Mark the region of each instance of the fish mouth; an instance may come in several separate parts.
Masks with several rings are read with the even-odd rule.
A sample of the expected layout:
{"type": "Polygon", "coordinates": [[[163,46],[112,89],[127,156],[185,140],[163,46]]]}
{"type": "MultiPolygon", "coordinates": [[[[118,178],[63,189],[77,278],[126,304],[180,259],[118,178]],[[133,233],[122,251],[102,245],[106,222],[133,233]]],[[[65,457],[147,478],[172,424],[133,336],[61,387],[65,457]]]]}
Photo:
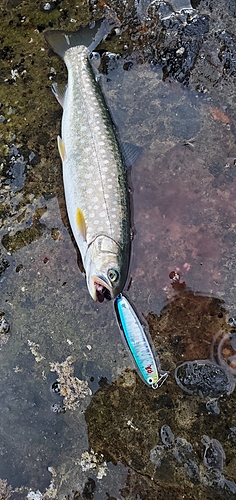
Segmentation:
{"type": "Polygon", "coordinates": [[[93,285],[93,298],[99,302],[103,302],[105,300],[103,299],[111,300],[111,299],[113,295],[113,291],[111,286],[108,282],[104,277],[94,276],[91,277],[91,278],[93,285]]]}

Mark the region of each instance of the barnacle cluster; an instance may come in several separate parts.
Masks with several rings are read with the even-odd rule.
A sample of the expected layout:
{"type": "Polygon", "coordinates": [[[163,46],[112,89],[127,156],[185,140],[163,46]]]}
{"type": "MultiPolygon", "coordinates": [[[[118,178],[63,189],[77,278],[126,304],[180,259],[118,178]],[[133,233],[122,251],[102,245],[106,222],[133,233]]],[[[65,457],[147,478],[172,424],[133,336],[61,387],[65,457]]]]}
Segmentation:
{"type": "Polygon", "coordinates": [[[91,396],[92,392],[88,385],[87,381],[83,381],[74,376],[73,357],[69,356],[64,362],[60,363],[50,363],[51,371],[57,372],[58,376],[57,380],[60,391],[60,395],[63,396],[64,409],[68,409],[73,410],[77,408],[80,404],[80,399],[84,398],[87,396],[91,396]]]}
{"type": "Polygon", "coordinates": [[[10,328],[10,326],[5,316],[4,312],[1,312],[0,310],[0,346],[5,344],[8,341],[9,337],[8,333],[10,328]]]}
{"type": "Polygon", "coordinates": [[[38,352],[39,344],[32,341],[28,340],[28,345],[33,356],[35,357],[35,361],[38,362],[42,361],[45,358],[38,352]]]}
{"type": "Polygon", "coordinates": [[[10,498],[11,494],[11,490],[12,490],[11,486],[8,485],[7,480],[3,479],[0,479],[0,499],[7,500],[10,498]]]}
{"type": "Polygon", "coordinates": [[[105,460],[104,462],[104,458],[103,454],[100,454],[100,456],[91,449],[90,453],[87,451],[83,453],[82,454],[81,461],[80,463],[83,471],[93,470],[94,473],[96,473],[98,479],[102,479],[103,476],[106,475],[107,465],[105,460]]]}

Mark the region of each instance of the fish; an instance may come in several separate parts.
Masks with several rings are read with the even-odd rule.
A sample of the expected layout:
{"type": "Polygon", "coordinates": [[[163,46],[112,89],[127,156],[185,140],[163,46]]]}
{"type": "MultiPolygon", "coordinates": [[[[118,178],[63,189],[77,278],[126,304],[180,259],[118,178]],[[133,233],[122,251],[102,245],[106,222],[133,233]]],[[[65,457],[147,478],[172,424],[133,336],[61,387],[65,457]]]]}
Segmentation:
{"type": "Polygon", "coordinates": [[[142,380],[150,387],[156,389],[162,385],[168,376],[169,372],[162,371],[160,367],[160,362],[156,353],[154,353],[154,349],[152,346],[144,327],[130,302],[125,295],[121,294],[114,300],[114,306],[118,324],[126,344],[137,368],[137,370],[142,380]]]}
{"type": "Polygon", "coordinates": [[[90,55],[104,37],[111,29],[111,23],[106,19],[95,23],[93,27],[82,27],[76,32],[57,30],[48,30],[43,33],[49,46],[64,60],[68,74],[68,83],[63,93],[57,84],[53,84],[53,93],[63,108],[61,134],[58,138],[58,147],[62,163],[64,190],[68,217],[73,234],[81,255],[89,292],[92,298],[101,302],[106,298],[115,299],[123,290],[127,277],[130,258],[131,233],[130,228],[130,207],[127,177],[127,170],[123,154],[117,139],[117,135],[90,60],[90,55]]]}

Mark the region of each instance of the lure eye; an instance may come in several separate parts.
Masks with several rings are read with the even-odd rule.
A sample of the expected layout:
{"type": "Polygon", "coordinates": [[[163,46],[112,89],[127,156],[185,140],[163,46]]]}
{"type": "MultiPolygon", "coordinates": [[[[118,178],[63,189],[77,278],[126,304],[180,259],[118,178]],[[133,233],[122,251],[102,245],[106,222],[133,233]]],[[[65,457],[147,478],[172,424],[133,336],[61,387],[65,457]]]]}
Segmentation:
{"type": "Polygon", "coordinates": [[[113,269],[109,269],[108,272],[108,277],[111,282],[112,283],[116,283],[118,281],[119,277],[119,272],[117,270],[113,269]]]}
{"type": "Polygon", "coordinates": [[[147,381],[150,385],[153,384],[153,378],[151,377],[150,376],[147,380],[147,381]]]}

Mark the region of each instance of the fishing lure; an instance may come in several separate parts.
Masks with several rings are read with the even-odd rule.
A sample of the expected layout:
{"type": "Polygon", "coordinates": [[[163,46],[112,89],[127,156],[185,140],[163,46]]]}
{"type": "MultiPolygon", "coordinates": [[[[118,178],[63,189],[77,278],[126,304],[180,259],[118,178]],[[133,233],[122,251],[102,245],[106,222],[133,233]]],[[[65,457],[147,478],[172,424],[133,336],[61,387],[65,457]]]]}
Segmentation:
{"type": "Polygon", "coordinates": [[[158,359],[153,350],[145,332],[144,327],[141,323],[135,311],[126,297],[121,294],[115,299],[114,304],[117,320],[123,336],[137,367],[138,372],[145,383],[149,386],[155,389],[161,386],[168,376],[168,372],[162,372],[160,369],[160,364],[158,359]]]}

